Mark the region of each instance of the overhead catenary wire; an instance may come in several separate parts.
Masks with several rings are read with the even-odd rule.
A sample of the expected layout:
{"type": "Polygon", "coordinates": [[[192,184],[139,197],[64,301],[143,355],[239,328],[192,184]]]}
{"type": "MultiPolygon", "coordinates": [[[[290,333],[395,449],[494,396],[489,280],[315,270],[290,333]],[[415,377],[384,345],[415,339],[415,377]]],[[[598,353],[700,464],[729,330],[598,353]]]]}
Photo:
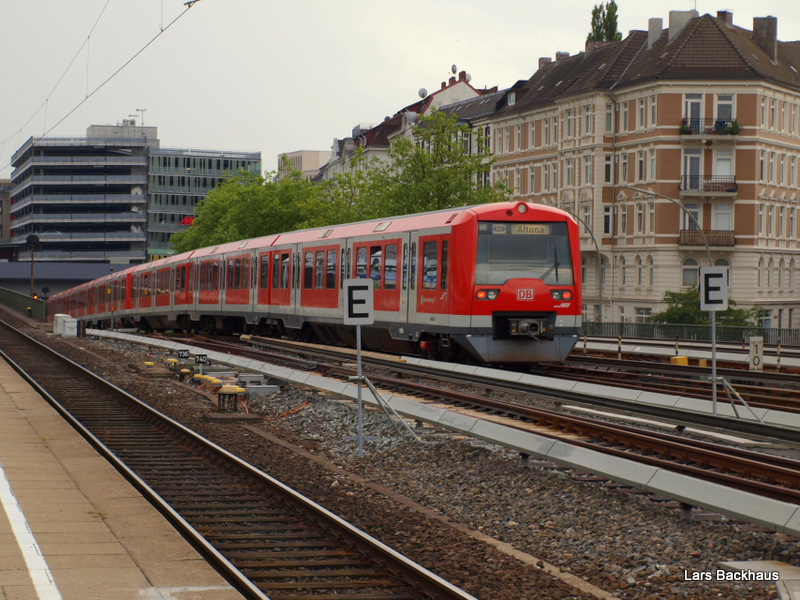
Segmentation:
{"type": "MultiPolygon", "coordinates": [[[[161,27],[158,33],[154,36],[108,77],[92,90],[88,92],[88,60],[87,63],[87,95],[54,124],[43,132],[42,137],[45,136],[57,127],[77,110],[88,100],[122,71],[141,54],[154,42],[187,13],[199,0],[193,0],[184,3],[185,9],[166,25],[161,27]]],[[[22,127],[8,138],[2,142],[3,146],[16,135],[21,135],[24,129],[42,109],[46,106],[50,96],[48,97],[37,110],[22,127]]],[[[51,95],[66,74],[66,73],[74,62],[84,45],[88,44],[91,31],[85,42],[78,51],[67,69],[51,92],[51,95]]],[[[0,170],[4,169],[10,166],[10,160],[0,166],[0,170]]],[[[99,17],[92,29],[93,31],[99,21],[99,17]]],[[[107,0],[106,6],[111,1],[107,0]]]]}

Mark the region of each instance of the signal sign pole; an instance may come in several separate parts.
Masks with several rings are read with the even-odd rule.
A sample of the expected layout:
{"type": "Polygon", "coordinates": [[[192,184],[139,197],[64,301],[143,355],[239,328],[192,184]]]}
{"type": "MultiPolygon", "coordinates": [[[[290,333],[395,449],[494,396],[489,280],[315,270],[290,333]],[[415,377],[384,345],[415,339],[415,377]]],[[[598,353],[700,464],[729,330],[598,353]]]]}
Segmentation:
{"type": "Polygon", "coordinates": [[[716,352],[716,311],[728,309],[728,285],[729,271],[728,267],[711,266],[711,267],[700,267],[700,306],[701,310],[710,312],[709,317],[711,323],[712,351],[712,396],[713,414],[717,414],[717,385],[716,352]]]}
{"type": "Polygon", "coordinates": [[[374,321],[373,279],[345,279],[344,284],[344,317],[343,324],[348,325],[356,325],[357,357],[357,394],[358,416],[358,456],[363,458],[364,450],[363,418],[362,383],[363,379],[362,368],[361,343],[361,325],[371,325],[374,321]]]}

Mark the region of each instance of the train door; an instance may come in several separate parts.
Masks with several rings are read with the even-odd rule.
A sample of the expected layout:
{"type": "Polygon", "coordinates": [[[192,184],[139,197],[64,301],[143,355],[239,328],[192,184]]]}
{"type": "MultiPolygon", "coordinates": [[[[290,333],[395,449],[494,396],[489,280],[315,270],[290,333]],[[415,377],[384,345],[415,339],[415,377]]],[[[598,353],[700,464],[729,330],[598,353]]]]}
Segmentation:
{"type": "Polygon", "coordinates": [[[293,274],[293,263],[292,250],[288,249],[275,250],[271,254],[271,280],[270,293],[271,305],[286,307],[291,306],[292,300],[293,274]]]}
{"type": "Polygon", "coordinates": [[[449,234],[421,235],[418,239],[416,253],[417,257],[416,294],[417,313],[430,315],[426,322],[442,325],[449,325],[449,308],[450,304],[448,275],[449,259],[449,234]]]}
{"type": "Polygon", "coordinates": [[[266,306],[270,304],[271,276],[270,278],[271,256],[270,252],[266,251],[258,253],[257,260],[257,269],[258,277],[256,287],[256,304],[262,306],[266,306]]]}

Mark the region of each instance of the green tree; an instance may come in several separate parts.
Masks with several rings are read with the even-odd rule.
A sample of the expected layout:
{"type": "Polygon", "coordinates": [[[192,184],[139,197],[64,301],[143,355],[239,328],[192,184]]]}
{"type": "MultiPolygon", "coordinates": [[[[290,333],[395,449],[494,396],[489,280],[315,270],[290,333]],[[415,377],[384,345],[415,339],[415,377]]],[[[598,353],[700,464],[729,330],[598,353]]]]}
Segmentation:
{"type": "MultiPolygon", "coordinates": [[[[663,300],[668,306],[664,311],[651,315],[649,322],[671,324],[709,324],[709,312],[700,310],[700,301],[699,290],[696,285],[681,292],[666,291],[663,300]]],[[[763,312],[761,309],[755,308],[746,309],[736,308],[735,300],[729,299],[729,308],[716,314],[718,324],[732,326],[758,326],[763,312]]]]}
{"type": "Polygon", "coordinates": [[[364,167],[357,196],[357,213],[366,218],[376,218],[507,200],[509,190],[503,185],[494,187],[479,184],[490,171],[492,159],[477,150],[484,148],[486,141],[480,130],[474,138],[468,124],[458,122],[456,116],[434,110],[431,114],[421,117],[413,129],[413,138],[401,137],[391,144],[387,161],[372,161],[364,167]]]}
{"type": "Polygon", "coordinates": [[[591,30],[587,37],[587,40],[594,41],[620,41],[622,37],[621,33],[617,31],[617,3],[613,0],[611,0],[604,5],[603,4],[595,5],[592,11],[591,30]]]}
{"type": "Polygon", "coordinates": [[[320,187],[303,179],[298,171],[289,170],[287,175],[274,182],[270,173],[267,178],[243,172],[226,180],[209,192],[206,198],[195,208],[195,217],[191,226],[172,235],[169,241],[176,253],[183,252],[202,247],[309,227],[322,226],[334,220],[335,213],[323,195],[320,187]]]}

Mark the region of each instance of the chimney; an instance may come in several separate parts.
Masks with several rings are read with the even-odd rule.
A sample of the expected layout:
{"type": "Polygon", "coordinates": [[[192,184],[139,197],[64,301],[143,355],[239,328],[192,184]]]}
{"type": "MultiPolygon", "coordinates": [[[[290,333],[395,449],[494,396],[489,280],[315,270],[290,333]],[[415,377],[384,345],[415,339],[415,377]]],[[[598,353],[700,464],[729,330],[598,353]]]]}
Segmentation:
{"type": "Polygon", "coordinates": [[[732,25],[733,12],[726,10],[721,10],[717,12],[717,18],[727,24],[732,25]]]}
{"type": "Polygon", "coordinates": [[[775,61],[777,57],[777,17],[768,16],[766,17],[754,17],[753,22],[753,37],[756,42],[769,56],[772,61],[775,61]]]}
{"type": "Polygon", "coordinates": [[[687,11],[669,11],[669,42],[671,42],[684,28],[691,20],[698,17],[698,12],[695,10],[691,10],[687,11]]]}
{"type": "Polygon", "coordinates": [[[557,50],[555,59],[557,63],[561,60],[570,56],[570,53],[565,51],[558,51],[557,50]]]}
{"type": "Polygon", "coordinates": [[[456,82],[456,80],[454,76],[449,78],[449,85],[454,85],[456,82]]]}
{"type": "Polygon", "coordinates": [[[648,33],[648,49],[652,48],[660,38],[662,33],[663,21],[661,18],[649,18],[648,33]]]}
{"type": "Polygon", "coordinates": [[[543,66],[552,62],[552,59],[549,57],[540,57],[539,60],[539,68],[541,69],[543,66]]]}
{"type": "Polygon", "coordinates": [[[607,45],[613,43],[608,41],[590,40],[586,40],[585,45],[585,52],[587,54],[596,49],[607,45]]]}
{"type": "Polygon", "coordinates": [[[458,80],[466,82],[466,71],[460,71],[458,75],[458,80]]]}

